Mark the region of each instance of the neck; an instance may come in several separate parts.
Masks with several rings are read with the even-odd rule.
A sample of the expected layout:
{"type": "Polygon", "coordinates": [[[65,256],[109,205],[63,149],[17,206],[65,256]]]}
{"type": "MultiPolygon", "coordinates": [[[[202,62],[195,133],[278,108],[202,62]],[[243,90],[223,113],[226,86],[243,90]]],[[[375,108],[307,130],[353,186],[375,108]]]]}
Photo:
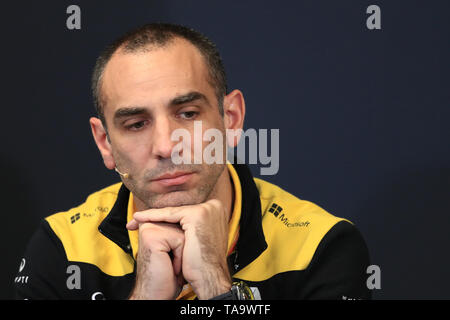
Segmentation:
{"type": "Polygon", "coordinates": [[[208,200],[212,199],[216,199],[220,201],[223,205],[225,210],[226,218],[226,222],[230,220],[233,209],[234,201],[234,186],[227,165],[225,167],[208,199],[208,200]]]}

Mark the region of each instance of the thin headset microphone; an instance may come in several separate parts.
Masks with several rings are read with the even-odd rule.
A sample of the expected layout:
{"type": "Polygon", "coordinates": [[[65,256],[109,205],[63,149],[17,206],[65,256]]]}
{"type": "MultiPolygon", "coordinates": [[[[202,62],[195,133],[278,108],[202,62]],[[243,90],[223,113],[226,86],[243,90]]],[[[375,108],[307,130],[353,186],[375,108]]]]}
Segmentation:
{"type": "Polygon", "coordinates": [[[115,167],[115,171],[125,179],[126,179],[130,176],[129,175],[128,173],[122,173],[116,168],[118,167],[115,167]]]}

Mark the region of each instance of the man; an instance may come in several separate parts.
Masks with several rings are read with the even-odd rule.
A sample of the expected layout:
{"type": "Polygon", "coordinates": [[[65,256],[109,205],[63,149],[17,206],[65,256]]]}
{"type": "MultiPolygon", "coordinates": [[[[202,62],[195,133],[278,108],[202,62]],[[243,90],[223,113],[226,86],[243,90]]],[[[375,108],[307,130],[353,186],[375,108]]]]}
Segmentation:
{"type": "MultiPolygon", "coordinates": [[[[265,181],[253,178],[245,165],[226,163],[225,158],[215,163],[174,163],[173,156],[177,143],[171,136],[175,130],[183,129],[193,134],[195,121],[201,121],[203,131],[217,128],[224,136],[222,151],[237,145],[239,135],[226,135],[226,130],[238,132],[243,128],[245,105],[243,95],[238,89],[227,93],[224,68],[214,45],[199,33],[184,27],[166,24],[150,24],[128,33],[113,43],[98,58],[93,75],[93,95],[99,118],[90,118],[92,133],[106,167],[120,174],[122,182],[92,194],[80,206],[47,217],[31,240],[18,275],[27,279],[16,283],[17,298],[31,299],[252,299],[316,299],[369,298],[370,294],[366,286],[365,271],[369,263],[367,248],[357,229],[348,221],[333,216],[314,204],[300,199],[265,181]]],[[[187,148],[178,153],[184,158],[193,158],[207,148],[207,141],[202,141],[201,149],[187,148]]]]}

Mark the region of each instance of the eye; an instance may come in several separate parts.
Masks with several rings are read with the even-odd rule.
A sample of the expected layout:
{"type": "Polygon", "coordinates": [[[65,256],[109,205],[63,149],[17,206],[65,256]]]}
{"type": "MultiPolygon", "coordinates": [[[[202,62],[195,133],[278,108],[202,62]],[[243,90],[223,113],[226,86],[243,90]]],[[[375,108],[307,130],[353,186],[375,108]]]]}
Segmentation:
{"type": "Polygon", "coordinates": [[[195,118],[198,114],[198,112],[194,111],[184,111],[186,112],[182,112],[178,115],[183,119],[191,119],[195,118]]]}
{"type": "Polygon", "coordinates": [[[147,121],[145,120],[141,121],[140,121],[130,124],[132,125],[128,125],[125,127],[129,130],[135,131],[139,130],[145,126],[147,121]]]}

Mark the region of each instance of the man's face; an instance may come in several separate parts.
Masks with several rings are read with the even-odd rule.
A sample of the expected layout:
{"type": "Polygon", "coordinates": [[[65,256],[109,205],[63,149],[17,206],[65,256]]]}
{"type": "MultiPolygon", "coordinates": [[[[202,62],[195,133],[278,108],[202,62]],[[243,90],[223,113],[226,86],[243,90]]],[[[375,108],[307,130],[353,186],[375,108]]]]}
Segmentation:
{"type": "MultiPolygon", "coordinates": [[[[104,100],[104,113],[107,124],[113,158],[118,169],[129,174],[129,178],[124,179],[124,185],[148,208],[157,208],[201,203],[205,201],[211,193],[224,169],[225,164],[189,164],[175,165],[171,159],[172,149],[179,142],[170,140],[174,129],[187,129],[194,138],[194,121],[202,121],[202,132],[210,128],[217,128],[225,135],[223,119],[219,112],[218,104],[214,89],[208,80],[208,69],[199,51],[190,43],[181,39],[177,39],[164,48],[151,48],[148,52],[122,53],[120,49],[113,56],[105,68],[101,89],[104,100]]],[[[194,148],[191,148],[191,159],[194,159],[194,148]]],[[[208,144],[202,141],[202,149],[208,144]]]]}

